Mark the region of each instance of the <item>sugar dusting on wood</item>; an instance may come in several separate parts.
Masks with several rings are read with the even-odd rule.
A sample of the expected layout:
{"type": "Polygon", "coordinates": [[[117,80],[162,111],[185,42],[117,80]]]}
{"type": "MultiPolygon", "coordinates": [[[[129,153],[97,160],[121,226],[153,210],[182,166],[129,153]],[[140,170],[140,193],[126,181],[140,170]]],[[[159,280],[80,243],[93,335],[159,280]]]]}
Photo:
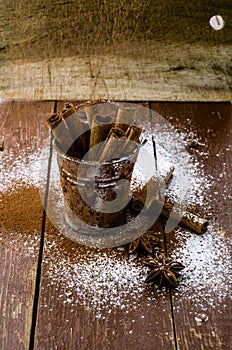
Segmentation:
{"type": "MultiPolygon", "coordinates": [[[[44,262],[46,266],[46,270],[50,277],[51,281],[51,285],[57,286],[57,281],[60,287],[60,298],[66,297],[63,301],[72,305],[79,304],[83,305],[87,308],[95,308],[96,316],[101,317],[101,311],[110,313],[117,307],[127,310],[130,309],[138,309],[142,299],[145,290],[144,275],[147,269],[133,259],[128,259],[124,257],[120,256],[120,252],[116,248],[111,252],[103,252],[95,250],[87,251],[84,253],[73,252],[74,256],[78,262],[75,262],[75,258],[71,261],[67,260],[65,256],[59,250],[52,247],[52,255],[44,262]],[[131,302],[128,304],[128,297],[130,297],[131,302]]],[[[53,243],[48,241],[46,249],[49,254],[49,245],[53,243]]]]}
{"type": "Polygon", "coordinates": [[[42,161],[41,157],[45,155],[44,149],[37,148],[32,154],[28,154],[26,150],[22,150],[17,156],[12,152],[9,152],[6,150],[0,154],[0,162],[1,160],[1,156],[5,158],[3,163],[4,168],[2,167],[0,174],[0,191],[3,192],[8,190],[12,187],[16,188],[33,185],[37,187],[41,186],[41,181],[44,181],[44,173],[47,174],[47,158],[42,161]],[[43,176],[40,175],[43,174],[43,176]]]}
{"type": "Polygon", "coordinates": [[[223,304],[224,299],[229,295],[232,286],[231,265],[231,253],[228,246],[225,241],[229,241],[224,230],[217,229],[215,225],[210,225],[206,234],[202,236],[194,235],[190,232],[177,229],[175,234],[178,245],[174,250],[171,256],[176,259],[180,259],[186,267],[183,271],[180,283],[175,291],[175,295],[178,299],[185,298],[190,298],[195,303],[202,306],[202,310],[207,311],[207,306],[217,307],[218,312],[223,312],[224,307],[228,306],[223,304]]]}
{"type": "MultiPolygon", "coordinates": [[[[102,309],[110,313],[116,306],[122,309],[139,308],[140,300],[146,296],[148,302],[155,301],[157,292],[151,291],[147,295],[144,281],[147,269],[134,259],[128,259],[120,253],[120,249],[114,249],[109,254],[105,252],[86,250],[84,255],[73,250],[72,259],[60,253],[59,244],[64,239],[62,235],[58,244],[48,240],[46,244],[46,256],[50,257],[44,260],[44,265],[51,281],[51,285],[60,286],[65,303],[78,304],[96,309],[96,313],[100,318],[102,309]],[[127,297],[130,297],[131,303],[127,304],[127,297]]],[[[195,302],[204,302],[204,306],[215,304],[215,300],[219,301],[219,312],[223,311],[223,299],[229,292],[228,288],[231,281],[229,272],[230,260],[230,254],[225,243],[226,238],[222,232],[217,231],[216,224],[212,221],[207,233],[201,237],[182,229],[176,229],[176,239],[179,245],[172,251],[172,256],[179,259],[187,267],[184,271],[178,288],[174,294],[180,298],[191,298],[195,302]],[[207,285],[208,294],[203,294],[207,285]]],[[[164,130],[157,131],[157,148],[158,160],[162,169],[171,165],[175,164],[175,173],[168,190],[175,196],[184,199],[187,184],[183,172],[187,170],[191,176],[191,186],[187,200],[188,204],[197,205],[205,211],[209,217],[213,201],[211,197],[206,204],[207,193],[215,180],[210,175],[205,176],[203,166],[189,157],[184,147],[180,146],[179,141],[174,139],[170,140],[170,133],[165,134],[164,130]]],[[[41,156],[43,157],[41,150],[37,150],[33,155],[29,156],[26,162],[23,153],[12,161],[8,170],[9,177],[5,177],[3,172],[0,173],[0,191],[19,191],[19,184],[41,186],[41,156]],[[15,180],[16,185],[13,190],[12,186],[15,180]]],[[[32,253],[33,241],[32,237],[28,236],[25,241],[24,248],[32,253]]],[[[202,157],[207,157],[207,148],[196,150],[196,152],[201,152],[202,157]]],[[[224,199],[231,199],[230,194],[223,189],[224,199]]],[[[15,238],[12,232],[12,243],[15,238]]],[[[187,135],[180,135],[184,139],[187,135]]]]}
{"type": "MultiPolygon", "coordinates": [[[[59,248],[54,249],[54,245],[46,265],[46,269],[50,276],[52,285],[62,285],[62,291],[66,303],[77,304],[95,308],[96,314],[100,317],[103,310],[110,313],[114,308],[129,309],[138,309],[145,292],[148,303],[156,301],[156,293],[163,292],[150,289],[150,293],[146,294],[147,288],[144,282],[147,270],[142,264],[138,264],[135,259],[129,260],[119,254],[119,250],[114,249],[110,255],[100,251],[76,257],[79,262],[75,263],[75,253],[71,262],[60,256],[59,248]],[[52,254],[53,265],[49,263],[52,254]],[[126,303],[129,296],[130,304],[126,303]]],[[[221,302],[228,292],[228,273],[229,253],[223,239],[217,233],[213,221],[208,231],[204,236],[198,236],[191,232],[181,229],[176,229],[177,248],[173,251],[172,256],[186,265],[180,285],[175,292],[179,299],[192,297],[194,301],[202,299],[207,304],[215,303],[215,298],[220,298],[221,302]],[[204,289],[210,284],[212,295],[204,295],[204,289]],[[215,273],[219,278],[215,283],[215,273]]],[[[168,131],[166,139],[163,130],[157,136],[158,159],[162,169],[166,168],[175,163],[175,172],[169,188],[170,193],[176,198],[184,199],[190,207],[196,205],[205,211],[205,215],[210,214],[205,206],[208,190],[212,182],[204,173],[204,167],[189,156],[184,147],[179,143],[179,139],[170,141],[170,135],[168,131]],[[186,198],[180,196],[181,191],[185,196],[186,186],[190,184],[185,182],[186,168],[191,179],[190,187],[186,198]]],[[[208,157],[205,147],[202,152],[202,156],[208,157]]],[[[184,140],[186,135],[179,135],[184,140]]],[[[47,248],[49,253],[49,242],[47,248]]]]}

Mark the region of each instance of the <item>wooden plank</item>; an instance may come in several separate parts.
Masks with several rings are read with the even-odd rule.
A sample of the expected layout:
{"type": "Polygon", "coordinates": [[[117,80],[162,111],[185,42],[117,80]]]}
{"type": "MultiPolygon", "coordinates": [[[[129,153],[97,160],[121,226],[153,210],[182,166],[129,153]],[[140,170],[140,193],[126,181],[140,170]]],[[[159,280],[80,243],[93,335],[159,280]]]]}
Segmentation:
{"type": "Polygon", "coordinates": [[[231,244],[229,237],[232,228],[231,213],[231,163],[232,131],[231,104],[196,104],[154,103],[153,109],[168,120],[181,134],[186,136],[185,141],[196,141],[199,145],[188,150],[194,159],[193,167],[198,168],[198,172],[196,172],[197,186],[201,188],[201,198],[195,198],[197,207],[196,211],[208,217],[210,223],[208,231],[201,237],[187,230],[177,229],[166,235],[169,253],[172,257],[181,259],[186,266],[180,285],[173,293],[173,308],[178,348],[217,349],[229,350],[231,346],[231,302],[230,297],[231,275],[229,271],[231,262],[231,244]]]}
{"type": "Polygon", "coordinates": [[[219,226],[230,227],[232,224],[230,215],[226,215],[230,210],[230,202],[227,197],[229,193],[231,174],[229,167],[231,163],[231,144],[232,140],[231,131],[231,115],[232,108],[231,103],[152,103],[152,109],[166,119],[168,123],[174,124],[174,125],[184,139],[183,143],[190,154],[196,161],[203,170],[199,170],[198,176],[205,176],[205,183],[202,185],[204,190],[208,185],[209,191],[202,192],[203,200],[209,202],[210,207],[207,211],[207,217],[212,220],[218,223],[219,226]],[[196,140],[200,145],[195,148],[188,147],[188,141],[196,140]],[[219,201],[218,194],[221,194],[222,197],[219,201]],[[218,171],[218,174],[214,172],[218,171]]]}
{"type": "Polygon", "coordinates": [[[52,348],[73,349],[139,349],[143,347],[147,350],[157,348],[174,349],[174,338],[171,321],[170,304],[168,291],[160,293],[156,292],[149,287],[145,287],[143,281],[145,277],[143,270],[140,266],[128,261],[125,252],[114,250],[105,252],[101,252],[71,242],[48,224],[43,261],[42,278],[38,317],[35,340],[35,349],[48,349],[52,348]]]}
{"type": "Polygon", "coordinates": [[[32,4],[27,0],[19,3],[5,1],[2,7],[0,31],[1,41],[0,60],[2,73],[0,82],[1,86],[1,98],[34,99],[89,99],[102,98],[122,100],[203,101],[227,101],[231,99],[231,24],[232,8],[229,0],[199,2],[195,0],[187,4],[183,1],[177,5],[174,0],[165,1],[157,0],[152,2],[135,0],[133,4],[121,0],[116,2],[111,0],[106,3],[94,0],[62,1],[53,0],[46,4],[39,0],[32,4]],[[209,22],[212,15],[221,15],[225,23],[224,29],[218,31],[211,29],[209,22]]]}
{"type": "Polygon", "coordinates": [[[1,262],[0,283],[0,349],[28,349],[30,338],[35,286],[43,211],[39,194],[38,186],[39,156],[42,149],[45,145],[47,130],[43,123],[46,113],[50,111],[53,105],[52,103],[10,102],[0,103],[0,141],[5,134],[5,141],[0,154],[1,161],[0,184],[0,258],[1,262]]]}
{"type": "MultiPolygon", "coordinates": [[[[169,291],[156,292],[152,287],[144,284],[146,269],[141,263],[133,258],[129,259],[125,250],[118,248],[99,250],[75,243],[65,237],[57,230],[59,219],[54,219],[53,215],[52,220],[57,229],[48,221],[46,227],[45,242],[43,258],[41,286],[39,302],[38,317],[35,338],[35,349],[53,349],[57,348],[68,349],[137,349],[175,349],[175,345],[169,291]]],[[[49,202],[52,206],[52,197],[54,190],[52,183],[55,175],[51,175],[49,202]]],[[[162,230],[162,222],[158,221],[154,226],[153,230],[162,230]]],[[[61,215],[59,202],[56,207],[56,213],[61,215]]],[[[57,110],[62,110],[63,102],[57,104],[57,110]]],[[[161,250],[164,251],[164,243],[161,239],[161,250]]]]}

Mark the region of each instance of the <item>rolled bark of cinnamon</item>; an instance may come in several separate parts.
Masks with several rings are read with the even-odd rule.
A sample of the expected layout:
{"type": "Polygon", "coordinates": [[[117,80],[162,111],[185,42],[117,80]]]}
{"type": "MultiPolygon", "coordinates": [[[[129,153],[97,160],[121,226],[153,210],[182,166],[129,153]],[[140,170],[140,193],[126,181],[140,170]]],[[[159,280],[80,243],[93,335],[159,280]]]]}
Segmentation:
{"type": "Polygon", "coordinates": [[[125,136],[130,140],[137,142],[139,142],[139,139],[142,132],[142,129],[141,128],[136,126],[137,125],[130,125],[127,130],[125,136]]]}
{"type": "Polygon", "coordinates": [[[200,234],[202,234],[206,232],[208,225],[208,220],[207,220],[196,215],[190,212],[185,212],[184,215],[181,220],[181,224],[186,227],[200,234]]]}
{"type": "Polygon", "coordinates": [[[135,122],[136,113],[136,109],[135,107],[131,107],[123,106],[119,108],[118,111],[116,118],[116,122],[115,127],[118,128],[119,128],[125,132],[127,131],[129,125],[133,125],[135,122]]]}
{"type": "Polygon", "coordinates": [[[61,115],[65,121],[66,125],[70,132],[73,138],[75,151],[77,150],[78,153],[81,158],[86,154],[89,149],[89,133],[87,133],[88,128],[89,129],[87,121],[85,115],[85,121],[83,118],[83,113],[81,116],[81,112],[76,112],[74,105],[70,103],[66,103],[61,113],[61,115]]]}
{"type": "Polygon", "coordinates": [[[104,142],[106,140],[109,133],[113,125],[113,121],[111,116],[105,115],[107,116],[99,115],[95,115],[92,122],[91,134],[90,135],[89,156],[89,160],[96,160],[97,155],[99,151],[99,147],[103,146],[100,143],[104,142]],[[100,144],[98,148],[94,146],[96,146],[97,145],[100,144]]]}
{"type": "Polygon", "coordinates": [[[169,217],[178,224],[179,223],[185,227],[199,234],[202,234],[207,230],[208,222],[207,220],[196,215],[189,211],[185,211],[182,215],[181,220],[179,217],[177,213],[176,214],[172,212],[173,204],[174,203],[166,202],[164,203],[157,201],[158,205],[162,206],[162,215],[167,218],[169,217]]]}
{"type": "Polygon", "coordinates": [[[127,140],[124,145],[122,151],[123,156],[125,156],[134,152],[138,145],[140,136],[142,132],[142,129],[134,125],[130,125],[127,130],[125,135],[127,139],[127,140]]]}
{"type": "Polygon", "coordinates": [[[61,115],[57,113],[53,113],[47,120],[49,126],[55,138],[55,140],[60,149],[66,154],[73,144],[74,140],[69,130],[63,120],[61,115]]]}
{"type": "Polygon", "coordinates": [[[89,148],[90,136],[90,132],[88,124],[84,119],[80,118],[78,114],[77,113],[73,115],[68,118],[71,118],[75,116],[75,123],[76,127],[75,132],[75,147],[78,149],[81,156],[83,158],[86,153],[88,152],[89,148]]]}
{"type": "MultiPolygon", "coordinates": [[[[65,120],[70,116],[76,113],[76,111],[75,107],[72,103],[66,102],[61,113],[62,118],[65,120]]],[[[70,128],[72,125],[73,124],[70,124],[70,128]]]]}
{"type": "Polygon", "coordinates": [[[90,135],[90,131],[87,124],[80,119],[79,122],[79,130],[80,135],[75,142],[76,147],[80,150],[81,155],[82,159],[89,150],[90,135]]]}
{"type": "Polygon", "coordinates": [[[121,150],[124,145],[126,138],[126,137],[123,131],[117,128],[112,128],[107,138],[99,152],[97,156],[97,160],[101,162],[114,159],[119,158],[121,157],[121,153],[120,149],[121,148],[121,150]],[[120,147],[120,141],[123,145],[120,147]],[[116,143],[115,140],[119,140],[116,143]]]}
{"type": "Polygon", "coordinates": [[[170,169],[164,177],[158,175],[154,176],[144,185],[142,189],[135,192],[134,192],[131,204],[132,209],[136,212],[140,212],[143,208],[145,204],[147,209],[151,206],[154,201],[157,200],[157,195],[159,194],[160,190],[164,185],[168,183],[172,176],[174,171],[174,167],[171,167],[170,169]],[[149,189],[149,195],[147,199],[147,196],[147,189],[149,189]]]}
{"type": "MultiPolygon", "coordinates": [[[[174,205],[170,200],[165,201],[164,203],[158,199],[154,199],[146,206],[148,210],[154,210],[161,211],[161,215],[166,218],[170,218],[178,224],[179,223],[185,227],[199,234],[203,234],[206,230],[208,225],[208,221],[207,220],[196,215],[189,211],[186,211],[183,213],[181,219],[178,215],[178,213],[173,212],[172,209],[174,205]]],[[[139,192],[135,192],[132,199],[131,206],[133,211],[137,213],[141,211],[144,206],[146,198],[144,200],[144,193],[140,195],[140,192],[145,191],[145,187],[139,192]]]]}
{"type": "Polygon", "coordinates": [[[92,122],[95,115],[98,114],[98,107],[97,105],[102,102],[105,102],[100,100],[96,100],[94,101],[90,101],[83,104],[86,114],[87,119],[89,126],[90,130],[92,127],[92,122]]]}
{"type": "Polygon", "coordinates": [[[78,118],[74,105],[70,103],[66,103],[61,113],[61,117],[62,117],[66,126],[69,130],[71,135],[74,141],[77,137],[78,133],[78,118]]]}

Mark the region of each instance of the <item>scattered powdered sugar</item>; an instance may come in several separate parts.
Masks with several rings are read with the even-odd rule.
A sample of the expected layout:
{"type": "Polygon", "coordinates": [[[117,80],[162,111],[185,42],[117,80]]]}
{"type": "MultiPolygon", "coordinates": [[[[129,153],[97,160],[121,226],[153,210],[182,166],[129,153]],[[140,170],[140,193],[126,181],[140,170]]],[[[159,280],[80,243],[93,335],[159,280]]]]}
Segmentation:
{"type": "Polygon", "coordinates": [[[196,303],[204,308],[217,306],[218,312],[222,312],[223,303],[226,297],[230,297],[230,291],[232,287],[231,262],[231,255],[229,238],[226,237],[226,232],[222,230],[217,229],[212,225],[210,225],[207,233],[202,236],[195,235],[185,230],[176,229],[176,238],[178,242],[178,247],[173,251],[172,256],[175,259],[179,259],[186,267],[183,271],[179,285],[174,294],[180,299],[191,299],[192,302],[196,303]]]}
{"type": "MultiPolygon", "coordinates": [[[[59,296],[65,304],[70,304],[70,306],[81,305],[88,309],[94,309],[97,317],[104,318],[103,314],[112,312],[116,308],[126,311],[133,310],[139,310],[142,302],[151,303],[157,301],[157,294],[162,292],[151,287],[147,293],[147,286],[144,281],[148,270],[144,265],[133,256],[129,259],[122,255],[123,249],[113,249],[109,254],[102,251],[90,251],[74,253],[71,261],[51,242],[47,242],[46,247],[49,259],[45,259],[46,273],[50,279],[51,286],[59,287],[59,296]]],[[[223,231],[219,232],[211,226],[209,232],[202,236],[196,235],[186,230],[176,229],[176,239],[179,245],[172,251],[171,258],[180,261],[186,266],[181,275],[178,286],[174,292],[174,296],[181,304],[181,300],[190,300],[198,306],[200,310],[206,312],[208,307],[217,307],[219,312],[223,312],[225,298],[229,295],[232,281],[230,271],[231,257],[230,252],[226,245],[223,231]]]]}
{"type": "Polygon", "coordinates": [[[94,308],[97,317],[102,317],[102,310],[111,313],[116,306],[121,309],[130,310],[139,308],[146,286],[144,282],[146,274],[147,268],[140,263],[134,258],[127,259],[120,256],[120,249],[115,249],[110,253],[106,253],[102,251],[86,252],[85,254],[77,253],[76,258],[78,262],[71,261],[62,255],[59,251],[55,249],[47,261],[46,270],[51,280],[51,285],[57,285],[57,280],[61,288],[59,297],[64,298],[64,303],[68,303],[72,305],[79,304],[89,308],[94,308]]]}
{"type": "MultiPolygon", "coordinates": [[[[61,257],[52,250],[51,254],[53,263],[47,267],[51,281],[54,285],[58,282],[62,287],[62,297],[66,296],[65,303],[79,303],[87,308],[94,307],[99,318],[102,310],[110,312],[116,307],[123,309],[139,307],[140,302],[144,296],[146,285],[144,281],[148,269],[134,259],[127,259],[117,256],[118,249],[114,249],[113,256],[100,251],[90,254],[79,255],[76,263],[61,257]]],[[[229,279],[230,253],[223,238],[219,234],[212,222],[205,236],[200,236],[186,230],[176,228],[176,239],[178,246],[172,251],[172,257],[182,262],[187,267],[183,270],[179,285],[174,294],[179,300],[189,298],[194,301],[205,305],[204,307],[215,304],[216,299],[222,303],[228,293],[229,279]]],[[[176,167],[166,193],[177,202],[181,202],[185,208],[192,205],[205,208],[205,194],[212,185],[212,179],[204,174],[204,165],[189,155],[186,149],[188,138],[200,142],[193,133],[187,137],[185,133],[179,133],[167,123],[156,123],[154,130],[156,145],[158,172],[165,173],[172,165],[176,167]]],[[[144,161],[136,168],[136,176],[133,180],[139,184],[144,184],[144,169],[148,168],[146,175],[148,179],[154,168],[154,162],[148,157],[148,161],[144,161]]],[[[197,151],[203,157],[208,157],[207,149],[203,146],[197,151]]],[[[145,152],[153,153],[152,142],[148,140],[145,152]]],[[[148,302],[156,300],[156,290],[153,294],[150,289],[150,297],[146,296],[148,302]]],[[[51,184],[56,182],[57,176],[56,172],[51,175],[51,184]]]]}
{"type": "Polygon", "coordinates": [[[7,190],[12,187],[16,188],[27,185],[31,186],[32,185],[39,187],[44,180],[43,175],[47,173],[48,160],[47,156],[48,152],[48,146],[45,151],[41,148],[36,149],[33,153],[29,153],[25,150],[22,150],[17,156],[11,151],[7,154],[4,152],[0,153],[0,161],[2,156],[7,159],[0,166],[0,191],[3,192],[7,190]]]}
{"type": "MultiPolygon", "coordinates": [[[[184,133],[179,133],[167,122],[157,123],[156,122],[154,131],[156,144],[157,162],[159,169],[168,169],[174,165],[175,169],[172,179],[169,184],[168,189],[168,194],[177,202],[185,208],[192,203],[202,205],[204,186],[201,186],[207,181],[204,172],[203,165],[198,162],[194,161],[186,149],[186,144],[184,140],[186,136],[184,133]]],[[[194,135],[194,139],[197,140],[196,135],[194,135]]]]}
{"type": "Polygon", "coordinates": [[[18,256],[23,256],[23,258],[32,257],[36,258],[38,254],[40,242],[40,236],[38,232],[36,230],[32,233],[31,234],[14,231],[9,232],[9,231],[5,232],[4,228],[1,228],[0,233],[0,244],[11,251],[13,250],[14,251],[18,253],[18,256]]]}
{"type": "MultiPolygon", "coordinates": [[[[78,304],[96,309],[96,313],[100,318],[102,309],[111,312],[116,307],[123,309],[139,308],[140,303],[144,297],[146,288],[145,279],[147,268],[138,262],[134,257],[129,259],[122,257],[118,248],[109,253],[97,250],[83,253],[74,252],[72,260],[62,254],[56,242],[47,241],[45,245],[46,253],[49,257],[43,261],[52,286],[60,286],[61,297],[65,303],[78,304]]],[[[182,262],[187,267],[183,270],[179,285],[174,293],[180,300],[190,298],[193,302],[202,303],[205,308],[218,302],[222,304],[224,299],[229,293],[229,286],[232,281],[230,271],[231,257],[224,234],[217,231],[215,224],[211,224],[206,234],[199,236],[186,230],[176,228],[175,238],[178,243],[172,253],[172,257],[182,262]]],[[[162,121],[155,123],[153,132],[156,137],[156,148],[158,169],[163,173],[173,165],[176,167],[168,188],[168,192],[177,202],[181,202],[185,206],[190,205],[204,207],[205,203],[205,193],[212,185],[215,180],[209,175],[205,176],[203,164],[190,156],[186,150],[188,140],[185,133],[179,133],[167,122],[162,121]]],[[[6,191],[17,179],[17,184],[27,184],[45,188],[49,151],[49,146],[42,150],[38,149],[31,154],[21,153],[17,158],[9,152],[8,159],[7,177],[4,173],[4,169],[0,173],[0,191],[6,191]]],[[[51,172],[51,189],[57,188],[58,170],[57,165],[51,172]]],[[[31,238],[27,236],[24,247],[29,253],[33,253],[34,241],[35,237],[31,238]]],[[[207,147],[202,146],[197,152],[203,157],[208,158],[207,147]]],[[[149,297],[146,293],[146,302],[155,301],[155,294],[150,291],[149,297]]],[[[138,171],[138,182],[143,182],[141,167],[138,171]]],[[[16,237],[13,232],[10,237],[10,242],[14,243],[16,237]]],[[[188,137],[200,143],[193,133],[188,137]]],[[[153,152],[151,142],[148,141],[149,152],[153,152]]],[[[60,211],[64,210],[63,203],[57,205],[60,211]]],[[[225,198],[231,198],[225,187],[225,198]]],[[[4,231],[2,231],[0,240],[3,240],[4,231]]],[[[2,157],[7,155],[1,153],[2,157]]],[[[17,236],[19,240],[23,237],[17,236]]]]}

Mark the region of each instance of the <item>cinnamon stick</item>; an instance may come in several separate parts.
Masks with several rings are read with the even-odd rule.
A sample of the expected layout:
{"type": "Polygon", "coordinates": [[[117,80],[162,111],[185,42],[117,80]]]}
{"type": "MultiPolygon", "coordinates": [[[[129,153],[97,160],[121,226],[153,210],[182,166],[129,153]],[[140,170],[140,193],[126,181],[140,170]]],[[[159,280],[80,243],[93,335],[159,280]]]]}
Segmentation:
{"type": "Polygon", "coordinates": [[[181,220],[177,213],[173,212],[172,213],[173,204],[168,201],[164,201],[166,202],[162,205],[161,201],[157,203],[162,206],[162,215],[167,218],[169,217],[178,224],[180,221],[180,224],[189,229],[199,234],[203,234],[206,230],[208,225],[208,221],[204,218],[200,217],[193,213],[189,211],[185,211],[182,215],[181,220]]]}
{"type": "MultiPolygon", "coordinates": [[[[146,203],[146,208],[149,210],[156,210],[161,211],[161,215],[166,218],[170,217],[174,222],[175,220],[177,225],[179,223],[183,226],[199,234],[203,234],[206,230],[208,225],[208,221],[207,220],[196,215],[189,211],[185,211],[180,219],[178,213],[173,212],[172,209],[174,206],[170,199],[166,200],[164,203],[158,199],[153,197],[154,198],[150,202],[146,203]]],[[[131,207],[133,211],[138,213],[143,209],[146,199],[145,185],[140,191],[136,191],[133,195],[132,201],[131,203],[131,207]]]]}
{"type": "Polygon", "coordinates": [[[74,105],[68,102],[66,103],[65,103],[64,107],[61,113],[61,117],[62,117],[66,126],[69,130],[71,134],[74,141],[77,137],[78,133],[78,118],[74,105]]]}
{"type": "Polygon", "coordinates": [[[126,138],[126,137],[123,131],[117,128],[112,128],[107,138],[99,152],[97,158],[98,161],[105,161],[117,158],[120,158],[121,156],[120,148],[121,148],[122,148],[125,142],[126,138]],[[122,142],[122,146],[120,147],[120,140],[122,142]],[[115,140],[119,140],[116,143],[115,140]]]}
{"type": "Polygon", "coordinates": [[[113,121],[111,116],[107,115],[106,116],[100,115],[99,116],[98,114],[94,116],[92,123],[92,125],[90,137],[89,156],[89,160],[96,160],[96,157],[99,151],[99,147],[103,146],[100,143],[104,142],[106,139],[113,125],[113,121]],[[96,146],[97,145],[100,144],[98,148],[94,146],[96,146]]]}
{"type": "Polygon", "coordinates": [[[62,116],[58,113],[53,113],[47,120],[49,126],[52,132],[59,147],[63,152],[67,153],[74,141],[72,136],[69,130],[63,120],[62,116]]]}
{"type": "Polygon", "coordinates": [[[148,209],[157,198],[158,193],[159,194],[160,190],[164,185],[168,183],[172,176],[174,171],[174,167],[171,167],[164,177],[158,175],[154,176],[144,185],[142,189],[135,192],[134,192],[131,204],[132,209],[136,212],[140,212],[146,203],[146,208],[148,209]],[[149,189],[149,194],[148,192],[149,189]]]}
{"type": "Polygon", "coordinates": [[[126,136],[127,140],[124,145],[122,151],[123,156],[125,156],[134,152],[138,145],[140,136],[142,132],[142,129],[134,125],[130,125],[127,129],[125,136],[126,136]]]}
{"type": "Polygon", "coordinates": [[[142,132],[142,129],[141,128],[136,126],[137,125],[130,125],[127,130],[125,135],[128,139],[138,143],[139,141],[140,136],[142,132]]]}
{"type": "Polygon", "coordinates": [[[77,112],[73,104],[67,102],[64,106],[63,110],[62,110],[61,114],[75,142],[74,148],[77,150],[81,158],[86,154],[89,149],[89,133],[87,133],[88,128],[89,129],[85,113],[81,113],[81,111],[77,112]],[[85,117],[83,120],[83,115],[85,115],[85,117]]]}
{"type": "Polygon", "coordinates": [[[87,119],[89,126],[90,130],[92,127],[92,122],[95,115],[98,114],[98,107],[97,105],[101,102],[105,102],[100,100],[96,100],[94,101],[88,101],[84,104],[82,104],[84,107],[86,113],[87,119]]]}
{"type": "Polygon", "coordinates": [[[127,131],[129,125],[133,125],[135,122],[136,113],[136,109],[135,107],[127,106],[121,106],[118,110],[118,112],[116,118],[116,122],[115,127],[119,128],[125,132],[127,131]]]}
{"type": "MultiPolygon", "coordinates": [[[[75,107],[72,103],[66,102],[61,113],[62,118],[65,120],[70,116],[76,113],[76,111],[75,107]]],[[[72,125],[72,124],[70,125],[71,127],[72,125]]],[[[68,123],[69,124],[69,120],[68,123]]]]}

